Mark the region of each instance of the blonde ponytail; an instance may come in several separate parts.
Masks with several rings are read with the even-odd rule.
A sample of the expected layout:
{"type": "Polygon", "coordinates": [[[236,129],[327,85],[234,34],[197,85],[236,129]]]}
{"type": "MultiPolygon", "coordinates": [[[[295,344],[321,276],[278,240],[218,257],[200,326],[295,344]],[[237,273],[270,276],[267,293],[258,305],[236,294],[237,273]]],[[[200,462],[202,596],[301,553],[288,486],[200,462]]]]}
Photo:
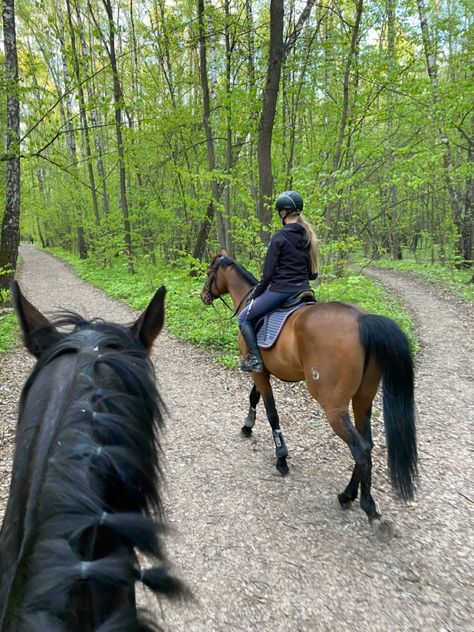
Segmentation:
{"type": "Polygon", "coordinates": [[[304,216],[300,214],[297,221],[299,223],[303,226],[310,244],[310,253],[311,267],[312,273],[318,272],[319,264],[319,251],[317,239],[315,231],[311,224],[306,220],[304,216]]]}

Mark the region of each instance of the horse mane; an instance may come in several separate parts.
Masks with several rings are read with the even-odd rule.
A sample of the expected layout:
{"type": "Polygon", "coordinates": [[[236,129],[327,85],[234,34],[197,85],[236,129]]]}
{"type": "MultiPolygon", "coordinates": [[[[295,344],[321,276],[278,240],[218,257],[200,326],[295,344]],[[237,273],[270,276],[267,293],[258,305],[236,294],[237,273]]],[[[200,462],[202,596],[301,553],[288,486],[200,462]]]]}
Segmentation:
{"type": "MultiPolygon", "coordinates": [[[[75,354],[71,369],[75,372],[64,413],[59,416],[49,443],[38,497],[27,501],[37,506],[35,535],[28,561],[28,577],[19,614],[20,631],[44,632],[46,620],[50,622],[48,630],[72,629],[68,601],[87,582],[98,593],[93,597],[107,613],[110,595],[128,587],[131,592],[136,581],[140,581],[155,592],[173,596],[182,593],[181,583],[168,575],[164,567],[164,556],[160,541],[160,524],[152,515],[162,513],[159,489],[159,453],[158,430],[162,426],[164,406],[156,388],[153,365],[141,344],[127,327],[108,323],[100,319],[88,321],[70,312],[59,315],[53,325],[72,329],[69,333],[60,332],[51,347],[42,353],[22,392],[20,418],[31,390],[47,365],[66,354],[75,354]],[[159,567],[140,569],[135,548],[159,561],[159,567]],[[101,537],[99,554],[94,554],[97,533],[101,537]]],[[[99,630],[159,630],[158,626],[146,621],[131,608],[121,608],[103,620],[99,630]]],[[[35,441],[43,439],[38,430],[35,441]]]]}
{"type": "Polygon", "coordinates": [[[231,258],[227,256],[222,256],[219,262],[219,265],[224,268],[225,268],[231,265],[234,267],[241,277],[241,278],[247,282],[252,286],[255,286],[258,282],[258,281],[253,274],[249,272],[246,268],[231,258]]]}

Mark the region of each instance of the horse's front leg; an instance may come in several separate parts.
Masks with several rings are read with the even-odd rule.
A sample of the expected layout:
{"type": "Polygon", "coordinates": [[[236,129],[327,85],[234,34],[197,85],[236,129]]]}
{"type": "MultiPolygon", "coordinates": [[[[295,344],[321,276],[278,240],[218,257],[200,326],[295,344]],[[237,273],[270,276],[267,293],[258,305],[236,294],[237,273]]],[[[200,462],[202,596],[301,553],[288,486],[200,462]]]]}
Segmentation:
{"type": "Polygon", "coordinates": [[[284,440],[280,425],[278,413],[276,407],[270,382],[270,377],[268,373],[252,373],[255,386],[263,398],[268,420],[272,429],[272,433],[275,445],[277,461],[276,466],[277,470],[283,475],[288,474],[289,470],[287,463],[288,450],[284,440]]]}
{"type": "Polygon", "coordinates": [[[241,430],[242,434],[246,437],[250,437],[252,433],[252,430],[255,424],[256,416],[256,408],[258,403],[260,399],[260,393],[257,388],[255,384],[254,384],[249,397],[249,409],[244,425],[241,430]]]}

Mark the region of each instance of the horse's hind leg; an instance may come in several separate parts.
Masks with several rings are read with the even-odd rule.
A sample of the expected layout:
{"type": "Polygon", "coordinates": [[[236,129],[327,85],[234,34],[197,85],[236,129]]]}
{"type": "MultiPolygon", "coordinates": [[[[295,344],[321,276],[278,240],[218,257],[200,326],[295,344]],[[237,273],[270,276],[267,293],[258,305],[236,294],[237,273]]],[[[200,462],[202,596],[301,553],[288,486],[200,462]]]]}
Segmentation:
{"type": "Polygon", "coordinates": [[[250,437],[252,433],[252,430],[255,424],[256,416],[256,407],[260,399],[260,393],[257,389],[256,385],[254,384],[249,397],[249,409],[244,425],[241,430],[242,434],[246,437],[250,437]]]}
{"type": "Polygon", "coordinates": [[[343,510],[344,509],[349,509],[352,505],[352,503],[357,497],[360,480],[360,473],[357,464],[355,464],[353,470],[351,478],[348,485],[342,493],[338,494],[338,500],[343,510]]]}
{"type": "Polygon", "coordinates": [[[283,475],[288,474],[289,470],[287,463],[288,450],[284,440],[280,425],[279,418],[274,399],[269,377],[267,373],[252,374],[256,388],[263,398],[268,420],[272,429],[272,433],[275,445],[277,461],[276,466],[277,470],[283,475]]]}
{"type": "Polygon", "coordinates": [[[346,442],[355,461],[355,464],[350,481],[345,490],[338,497],[339,502],[344,509],[348,508],[357,495],[359,483],[361,487],[361,506],[367,514],[370,520],[378,516],[373,500],[370,494],[370,487],[372,463],[371,457],[372,443],[370,432],[370,412],[367,420],[365,429],[361,428],[362,432],[354,426],[347,409],[336,412],[326,414],[334,432],[346,442]]]}
{"type": "MultiPolygon", "coordinates": [[[[356,395],[353,399],[353,408],[355,425],[356,429],[364,440],[369,444],[372,450],[373,445],[371,433],[371,421],[372,399],[367,399],[356,395]]],[[[356,498],[358,493],[359,485],[362,481],[362,472],[356,462],[354,467],[350,481],[346,488],[342,493],[338,495],[338,499],[343,509],[348,509],[356,498]]],[[[363,489],[361,489],[361,506],[368,504],[366,496],[367,490],[365,484],[363,489]]],[[[371,470],[371,456],[369,453],[368,462],[368,469],[371,470]]],[[[369,497],[370,495],[370,484],[369,486],[369,497]]]]}
{"type": "MultiPolygon", "coordinates": [[[[375,519],[380,523],[380,515],[377,511],[376,505],[371,494],[372,459],[371,454],[373,446],[371,427],[372,404],[376,394],[380,380],[380,373],[372,357],[369,361],[359,388],[353,397],[352,404],[354,416],[355,426],[360,435],[370,446],[370,451],[367,458],[367,465],[365,469],[359,472],[360,490],[361,488],[360,504],[361,508],[365,511],[371,524],[375,519]]],[[[356,471],[357,465],[353,471],[356,471]]]]}

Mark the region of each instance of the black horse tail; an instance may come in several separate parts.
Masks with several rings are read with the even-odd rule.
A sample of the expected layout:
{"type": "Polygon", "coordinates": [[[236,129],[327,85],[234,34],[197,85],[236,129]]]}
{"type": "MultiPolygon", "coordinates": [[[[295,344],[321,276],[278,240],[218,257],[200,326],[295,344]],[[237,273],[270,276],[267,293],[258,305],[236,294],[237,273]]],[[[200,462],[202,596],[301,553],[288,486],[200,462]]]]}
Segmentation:
{"type": "Polygon", "coordinates": [[[417,476],[417,454],[414,397],[414,366],[408,338],[402,330],[393,320],[380,315],[364,314],[359,317],[360,338],[368,358],[374,355],[382,375],[384,424],[387,444],[389,473],[393,488],[404,501],[413,499],[417,476]]]}

